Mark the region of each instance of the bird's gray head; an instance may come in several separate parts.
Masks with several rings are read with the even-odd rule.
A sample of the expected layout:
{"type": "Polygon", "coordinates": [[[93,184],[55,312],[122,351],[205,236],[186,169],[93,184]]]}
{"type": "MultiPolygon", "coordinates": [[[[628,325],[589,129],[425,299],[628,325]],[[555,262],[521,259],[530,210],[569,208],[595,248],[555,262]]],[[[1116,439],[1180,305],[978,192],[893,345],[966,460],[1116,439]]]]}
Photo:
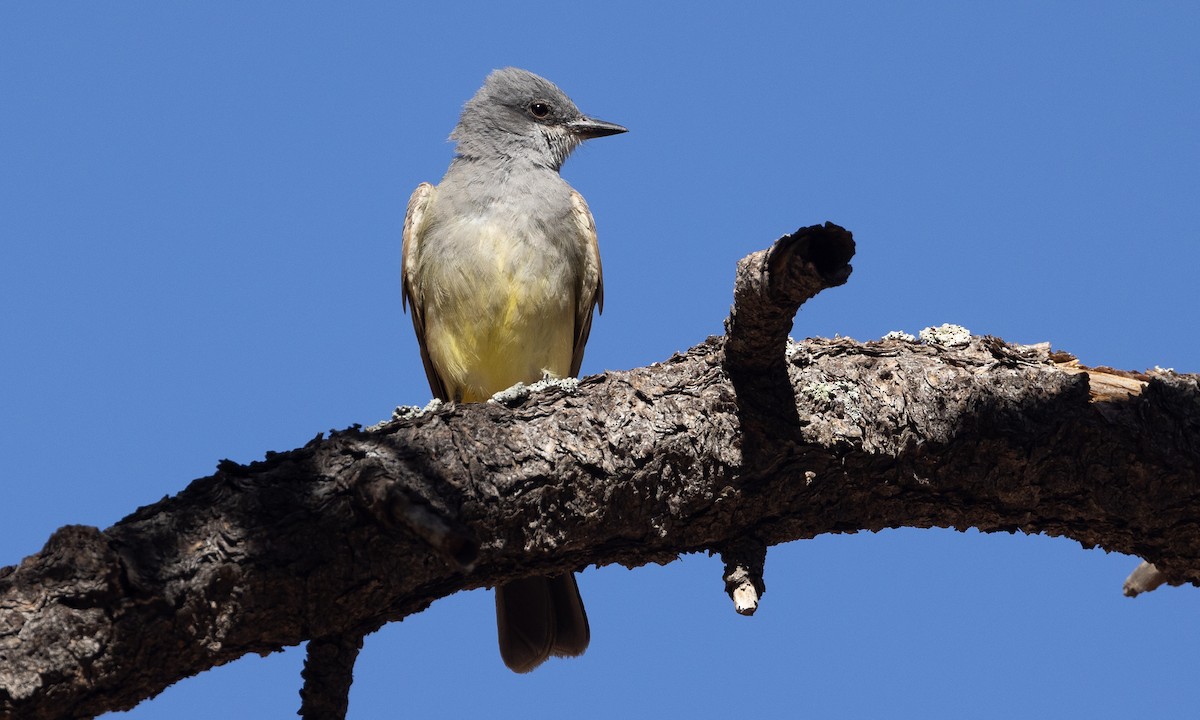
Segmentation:
{"type": "Polygon", "coordinates": [[[585,139],[627,132],[625,127],[584,116],[570,99],[556,85],[541,77],[519,68],[506,68],[492,71],[483,86],[466,104],[451,137],[456,143],[457,154],[464,158],[497,158],[509,160],[526,158],[557,171],[571,152],[585,139]]]}

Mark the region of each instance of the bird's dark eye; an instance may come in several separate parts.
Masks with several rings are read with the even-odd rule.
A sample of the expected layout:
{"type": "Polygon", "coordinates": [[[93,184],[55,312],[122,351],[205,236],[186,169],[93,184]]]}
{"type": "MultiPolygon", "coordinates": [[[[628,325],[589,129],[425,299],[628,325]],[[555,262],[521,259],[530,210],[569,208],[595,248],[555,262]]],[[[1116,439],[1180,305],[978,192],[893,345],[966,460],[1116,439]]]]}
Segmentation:
{"type": "Polygon", "coordinates": [[[532,116],[539,119],[545,118],[551,113],[551,108],[549,104],[544,102],[536,101],[529,104],[529,111],[532,116]]]}

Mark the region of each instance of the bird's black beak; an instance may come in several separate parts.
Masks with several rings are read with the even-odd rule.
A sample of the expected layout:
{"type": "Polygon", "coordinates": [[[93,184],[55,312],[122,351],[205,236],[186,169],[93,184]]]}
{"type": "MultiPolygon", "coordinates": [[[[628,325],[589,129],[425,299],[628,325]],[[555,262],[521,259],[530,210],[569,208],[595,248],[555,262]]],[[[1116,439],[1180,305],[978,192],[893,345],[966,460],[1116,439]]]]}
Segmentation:
{"type": "Polygon", "coordinates": [[[565,124],[568,130],[582,139],[589,139],[613,135],[628,132],[627,128],[616,124],[586,117],[580,117],[565,124]]]}

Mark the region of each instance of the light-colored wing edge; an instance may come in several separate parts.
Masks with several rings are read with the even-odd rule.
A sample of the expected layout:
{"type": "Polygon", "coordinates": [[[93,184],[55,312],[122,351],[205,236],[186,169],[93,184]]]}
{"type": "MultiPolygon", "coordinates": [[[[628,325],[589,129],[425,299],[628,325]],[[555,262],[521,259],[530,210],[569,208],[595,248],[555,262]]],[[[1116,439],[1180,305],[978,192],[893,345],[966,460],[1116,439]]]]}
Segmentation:
{"type": "Polygon", "coordinates": [[[413,259],[416,254],[425,211],[435,189],[431,183],[423,182],[418,185],[411,195],[408,203],[403,227],[401,276],[402,284],[402,307],[406,311],[408,302],[414,302],[414,315],[420,314],[416,304],[416,299],[412,297],[413,281],[416,270],[413,259]]]}
{"type": "Polygon", "coordinates": [[[402,292],[402,307],[405,311],[412,305],[412,320],[429,386],[434,396],[443,400],[449,400],[445,386],[430,358],[425,335],[424,308],[424,297],[419,291],[416,279],[420,272],[417,256],[423,228],[424,216],[435,194],[435,185],[425,182],[418,185],[410,197],[403,228],[401,270],[402,292]]]}
{"type": "Polygon", "coordinates": [[[586,202],[578,192],[572,190],[571,195],[573,215],[585,253],[585,264],[581,274],[576,317],[571,373],[572,377],[577,377],[583,360],[584,349],[590,333],[594,308],[603,313],[603,278],[595,222],[586,202]]]}

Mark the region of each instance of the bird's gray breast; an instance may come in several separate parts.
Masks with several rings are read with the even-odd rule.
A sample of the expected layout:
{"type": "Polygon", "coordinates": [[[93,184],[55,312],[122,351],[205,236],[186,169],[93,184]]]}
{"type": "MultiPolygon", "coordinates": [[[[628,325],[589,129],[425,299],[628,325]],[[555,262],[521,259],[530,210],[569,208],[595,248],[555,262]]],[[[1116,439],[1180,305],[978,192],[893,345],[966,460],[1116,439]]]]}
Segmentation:
{"type": "Polygon", "coordinates": [[[443,260],[467,275],[486,276],[501,275],[493,279],[528,287],[541,286],[575,300],[585,249],[573,211],[570,186],[555,173],[541,169],[499,168],[469,172],[474,168],[452,168],[438,188],[437,206],[425,241],[427,250],[439,253],[443,260]]]}

